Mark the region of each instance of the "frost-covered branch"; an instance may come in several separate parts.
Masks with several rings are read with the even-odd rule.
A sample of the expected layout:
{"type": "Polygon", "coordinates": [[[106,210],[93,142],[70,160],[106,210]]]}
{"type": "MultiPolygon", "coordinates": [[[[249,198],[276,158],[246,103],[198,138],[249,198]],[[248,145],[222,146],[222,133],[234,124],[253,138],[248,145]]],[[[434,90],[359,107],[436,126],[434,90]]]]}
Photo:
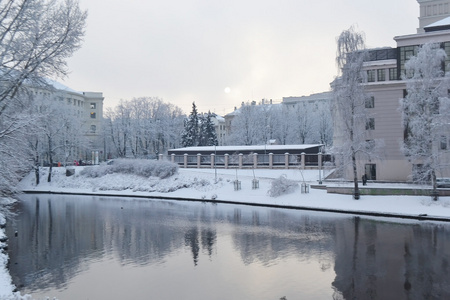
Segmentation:
{"type": "Polygon", "coordinates": [[[417,182],[431,182],[433,189],[436,190],[436,177],[443,166],[448,164],[449,154],[446,148],[442,149],[440,143],[444,137],[447,145],[447,136],[450,129],[450,100],[447,95],[450,86],[448,76],[444,75],[443,63],[447,56],[444,50],[440,48],[439,44],[428,43],[420,47],[416,56],[411,57],[405,65],[405,73],[403,79],[407,80],[407,96],[401,100],[401,107],[404,130],[404,139],[402,149],[404,153],[413,164],[413,180],[417,182]]]}

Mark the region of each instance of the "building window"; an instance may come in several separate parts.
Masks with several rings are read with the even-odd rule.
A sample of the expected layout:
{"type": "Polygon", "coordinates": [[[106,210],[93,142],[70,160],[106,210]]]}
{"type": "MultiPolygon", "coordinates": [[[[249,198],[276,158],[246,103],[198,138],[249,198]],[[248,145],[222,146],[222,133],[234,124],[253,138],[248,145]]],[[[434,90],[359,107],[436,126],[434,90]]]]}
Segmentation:
{"type": "Polygon", "coordinates": [[[443,150],[447,150],[447,137],[445,136],[441,136],[440,143],[440,149],[443,150]]]}
{"type": "Polygon", "coordinates": [[[90,115],[91,118],[95,119],[96,117],[96,113],[95,112],[91,112],[90,115]]]}
{"type": "Polygon", "coordinates": [[[450,70],[450,65],[449,67],[450,60],[450,56],[449,58],[450,52],[450,42],[444,42],[443,45],[444,50],[447,55],[445,59],[444,68],[445,73],[448,73],[450,70]]]}
{"type": "Polygon", "coordinates": [[[417,54],[419,47],[419,46],[415,45],[417,46],[410,46],[400,47],[400,69],[402,74],[407,76],[407,78],[411,78],[413,74],[405,74],[405,63],[413,56],[417,55],[417,54]]]}
{"type": "Polygon", "coordinates": [[[91,133],[95,133],[96,131],[96,125],[91,125],[90,127],[90,131],[91,133]]]}
{"type": "Polygon", "coordinates": [[[367,81],[370,82],[375,82],[375,70],[367,70],[367,81]]]}
{"type": "Polygon", "coordinates": [[[90,109],[96,109],[96,103],[90,103],[90,109]]]}
{"type": "Polygon", "coordinates": [[[375,119],[373,118],[369,118],[366,123],[366,130],[375,130],[375,119]]]}
{"type": "Polygon", "coordinates": [[[366,98],[365,103],[365,108],[374,108],[374,96],[373,96],[366,98]]]}
{"type": "Polygon", "coordinates": [[[386,70],[384,69],[378,69],[377,72],[377,81],[385,81],[386,79],[386,70]]]}
{"type": "Polygon", "coordinates": [[[397,68],[389,68],[389,80],[398,80],[398,77],[397,68]]]}
{"type": "Polygon", "coordinates": [[[376,164],[365,164],[365,174],[367,178],[367,180],[376,180],[376,164]]]}

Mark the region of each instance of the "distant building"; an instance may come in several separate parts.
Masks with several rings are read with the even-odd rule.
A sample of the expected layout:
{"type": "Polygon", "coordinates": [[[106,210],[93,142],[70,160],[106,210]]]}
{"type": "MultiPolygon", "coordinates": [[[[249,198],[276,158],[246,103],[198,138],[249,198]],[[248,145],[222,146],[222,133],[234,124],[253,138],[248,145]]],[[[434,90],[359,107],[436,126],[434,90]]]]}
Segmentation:
{"type": "Polygon", "coordinates": [[[312,103],[316,103],[320,102],[331,103],[333,96],[332,92],[322,92],[324,93],[320,93],[312,94],[308,96],[297,96],[283,97],[282,100],[282,104],[288,106],[292,106],[292,107],[299,103],[305,103],[303,102],[312,103]]]}
{"type": "Polygon", "coordinates": [[[227,137],[226,132],[225,118],[221,116],[214,114],[213,113],[213,118],[211,118],[212,121],[214,125],[216,133],[218,144],[220,146],[225,145],[226,137],[227,137]]]}
{"type": "Polygon", "coordinates": [[[88,149],[85,149],[84,153],[79,154],[90,160],[92,152],[102,152],[102,142],[100,139],[100,135],[102,131],[103,109],[103,104],[104,98],[102,92],[78,92],[58,82],[47,80],[49,86],[41,87],[28,87],[28,89],[37,96],[44,96],[54,100],[59,99],[65,101],[67,105],[73,109],[77,116],[82,119],[82,128],[80,128],[83,135],[87,138],[88,144],[88,149]]]}

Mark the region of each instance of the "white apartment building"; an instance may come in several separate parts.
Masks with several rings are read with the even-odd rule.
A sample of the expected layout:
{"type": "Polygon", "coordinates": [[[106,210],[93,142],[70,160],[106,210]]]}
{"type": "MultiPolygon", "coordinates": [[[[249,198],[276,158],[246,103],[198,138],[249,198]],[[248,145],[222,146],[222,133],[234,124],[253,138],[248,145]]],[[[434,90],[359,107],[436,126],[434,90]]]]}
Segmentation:
{"type": "Polygon", "coordinates": [[[214,125],[218,143],[218,146],[221,146],[225,145],[227,136],[226,128],[225,123],[225,118],[216,114],[213,114],[213,116],[211,119],[214,125]]]}
{"type": "Polygon", "coordinates": [[[38,87],[27,87],[35,96],[42,97],[46,97],[55,101],[58,99],[65,102],[68,106],[72,108],[76,116],[81,119],[82,126],[80,129],[81,132],[87,139],[88,144],[86,149],[79,149],[80,154],[77,160],[82,158],[88,160],[92,160],[92,152],[96,155],[101,154],[103,149],[102,142],[100,138],[100,134],[102,130],[103,106],[104,97],[102,92],[82,92],[76,91],[60,83],[51,80],[47,80],[48,86],[42,88],[38,87]]]}
{"type": "MultiPolygon", "coordinates": [[[[411,180],[412,170],[416,165],[405,157],[400,148],[404,139],[405,129],[402,123],[402,118],[400,108],[400,99],[404,98],[406,91],[406,82],[400,78],[404,72],[405,63],[409,58],[417,53],[419,46],[428,42],[439,43],[446,52],[448,56],[445,66],[445,72],[449,72],[450,58],[450,18],[449,1],[435,0],[417,0],[420,5],[421,14],[419,19],[420,27],[415,34],[393,37],[397,44],[397,48],[382,48],[369,50],[370,58],[365,64],[365,70],[367,74],[366,90],[371,98],[369,108],[366,103],[366,108],[370,110],[372,116],[369,127],[366,126],[366,139],[383,139],[385,144],[384,155],[382,159],[368,160],[358,159],[358,174],[366,174],[370,180],[393,181],[403,182],[411,180]]],[[[435,147],[445,155],[449,155],[450,143],[450,131],[447,136],[440,141],[436,141],[435,147]]],[[[449,167],[438,170],[437,177],[450,177],[449,167]]],[[[335,143],[338,143],[339,134],[335,138],[335,143]]],[[[351,178],[349,170],[345,176],[351,178]]]]}
{"type": "Polygon", "coordinates": [[[284,105],[293,107],[299,103],[305,102],[312,103],[318,103],[322,102],[327,103],[331,103],[333,97],[332,92],[321,92],[323,93],[318,93],[312,94],[308,96],[295,96],[283,97],[282,100],[282,104],[284,105]]]}

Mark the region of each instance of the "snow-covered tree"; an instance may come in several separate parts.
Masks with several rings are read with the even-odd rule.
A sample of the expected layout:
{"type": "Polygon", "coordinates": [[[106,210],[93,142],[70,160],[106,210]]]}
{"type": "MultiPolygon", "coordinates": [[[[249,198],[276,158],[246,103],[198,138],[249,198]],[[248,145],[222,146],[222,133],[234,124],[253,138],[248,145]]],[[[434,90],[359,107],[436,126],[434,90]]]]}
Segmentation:
{"type": "Polygon", "coordinates": [[[197,146],[199,142],[199,118],[196,105],[195,106],[195,102],[193,102],[192,105],[192,110],[189,116],[185,121],[184,124],[184,130],[182,134],[182,143],[183,147],[197,146]]]}
{"type": "Polygon", "coordinates": [[[277,104],[267,104],[263,103],[259,104],[253,103],[243,103],[241,107],[233,113],[227,144],[232,145],[256,145],[267,144],[270,140],[274,140],[280,144],[290,144],[323,143],[327,145],[332,145],[333,127],[329,102],[324,103],[310,102],[300,102],[293,105],[277,104]]]}
{"type": "Polygon", "coordinates": [[[440,148],[441,137],[447,138],[447,134],[450,130],[450,101],[448,97],[449,83],[448,78],[444,76],[443,64],[446,58],[446,54],[439,44],[428,43],[420,47],[416,56],[411,57],[405,65],[405,78],[407,83],[406,96],[401,102],[403,122],[405,133],[403,147],[403,152],[412,162],[415,166],[413,170],[413,180],[421,182],[431,182],[436,196],[436,174],[440,167],[448,167],[447,153],[440,148]]]}
{"type": "Polygon", "coordinates": [[[110,133],[110,137],[113,145],[114,151],[118,157],[127,157],[127,146],[129,143],[131,127],[131,112],[125,101],[121,100],[119,104],[113,109],[110,108],[106,110],[105,117],[108,121],[107,127],[110,133]]]}
{"type": "Polygon", "coordinates": [[[316,130],[314,130],[314,113],[313,104],[305,102],[301,102],[297,104],[296,103],[294,112],[295,114],[292,125],[291,130],[292,138],[295,142],[293,143],[299,144],[303,144],[310,143],[314,141],[314,135],[316,134],[316,130]]]}
{"type": "Polygon", "coordinates": [[[180,146],[180,138],[183,127],[183,123],[184,115],[180,108],[164,102],[160,98],[146,97],[140,97],[128,101],[122,100],[119,105],[112,109],[107,109],[105,115],[105,146],[110,157],[123,157],[132,156],[136,158],[144,158],[153,157],[158,154],[163,153],[169,148],[174,148],[180,146]]]}
{"type": "Polygon", "coordinates": [[[2,153],[0,160],[0,178],[1,190],[6,193],[13,190],[15,182],[31,162],[29,149],[26,144],[20,144],[19,141],[27,142],[33,131],[36,119],[31,113],[32,98],[28,88],[45,88],[49,86],[43,77],[62,77],[67,75],[67,66],[66,59],[72,55],[81,45],[87,13],[79,9],[78,2],[70,0],[61,1],[55,0],[6,0],[0,2],[0,145],[2,153]]]}
{"type": "Polygon", "coordinates": [[[258,126],[259,120],[258,112],[255,105],[248,104],[244,104],[238,109],[240,110],[235,111],[235,115],[231,122],[231,128],[227,143],[231,145],[257,145],[260,139],[257,135],[260,135],[259,130],[263,130],[258,126]]]}
{"type": "Polygon", "coordinates": [[[156,154],[164,153],[168,148],[172,148],[179,147],[181,141],[180,138],[183,128],[183,120],[185,116],[180,108],[171,104],[165,103],[158,99],[157,101],[151,101],[153,130],[153,152],[156,154]]]}
{"type": "Polygon", "coordinates": [[[277,113],[276,105],[262,103],[258,105],[254,101],[250,103],[242,103],[242,106],[234,112],[234,117],[231,122],[230,134],[227,139],[227,144],[232,145],[259,145],[268,143],[270,139],[272,139],[277,135],[281,134],[278,129],[279,123],[277,119],[280,116],[277,113]]]}
{"type": "Polygon", "coordinates": [[[29,171],[31,166],[29,158],[32,157],[32,153],[28,151],[28,146],[27,142],[32,135],[33,129],[32,125],[36,120],[35,116],[31,114],[30,105],[30,99],[24,96],[22,103],[14,102],[5,107],[0,118],[0,196],[8,195],[15,192],[15,187],[17,183],[24,174],[29,171]]]}
{"type": "Polygon", "coordinates": [[[314,114],[314,124],[313,126],[318,135],[316,143],[324,144],[326,146],[332,146],[333,138],[333,123],[332,118],[331,107],[330,103],[326,102],[318,102],[316,110],[314,114]]]}
{"type": "MultiPolygon", "coordinates": [[[[87,142],[83,130],[79,130],[84,127],[83,121],[79,117],[76,110],[72,106],[67,104],[65,99],[57,93],[34,97],[33,101],[34,113],[36,120],[33,129],[34,133],[29,145],[32,151],[36,151],[35,155],[37,155],[50,165],[47,181],[51,182],[52,170],[53,165],[58,162],[65,166],[70,162],[78,159],[80,154],[87,146],[87,142]]],[[[40,162],[40,159],[35,159],[35,165],[40,162]]],[[[34,171],[38,172],[38,167],[36,166],[34,171]]]]}
{"type": "Polygon", "coordinates": [[[215,129],[214,124],[212,121],[213,116],[209,110],[208,113],[200,115],[200,121],[199,142],[199,146],[211,146],[218,145],[217,137],[215,129]]]}
{"type": "Polygon", "coordinates": [[[292,144],[289,138],[290,136],[290,132],[293,126],[292,125],[294,121],[294,114],[292,109],[290,109],[285,105],[280,105],[280,106],[272,110],[272,122],[274,123],[273,138],[283,145],[292,144]]]}
{"type": "Polygon", "coordinates": [[[363,69],[364,62],[367,58],[368,53],[365,47],[365,40],[363,34],[355,31],[352,27],[342,32],[337,40],[337,55],[336,59],[340,75],[333,83],[333,93],[335,109],[335,119],[336,123],[335,132],[338,136],[337,143],[334,144],[333,151],[337,161],[342,169],[350,165],[352,170],[354,186],[354,198],[359,200],[359,193],[357,167],[357,156],[366,152],[371,148],[367,146],[365,126],[369,116],[365,107],[366,99],[369,97],[365,91],[363,83],[365,81],[363,69]]]}
{"type": "Polygon", "coordinates": [[[29,85],[44,84],[43,77],[61,77],[67,75],[67,66],[66,59],[81,47],[82,38],[84,34],[85,21],[87,16],[86,12],[80,10],[78,3],[72,0],[59,1],[55,0],[6,0],[0,2],[0,86],[0,115],[9,103],[19,95],[19,91],[25,82],[29,85]]]}

